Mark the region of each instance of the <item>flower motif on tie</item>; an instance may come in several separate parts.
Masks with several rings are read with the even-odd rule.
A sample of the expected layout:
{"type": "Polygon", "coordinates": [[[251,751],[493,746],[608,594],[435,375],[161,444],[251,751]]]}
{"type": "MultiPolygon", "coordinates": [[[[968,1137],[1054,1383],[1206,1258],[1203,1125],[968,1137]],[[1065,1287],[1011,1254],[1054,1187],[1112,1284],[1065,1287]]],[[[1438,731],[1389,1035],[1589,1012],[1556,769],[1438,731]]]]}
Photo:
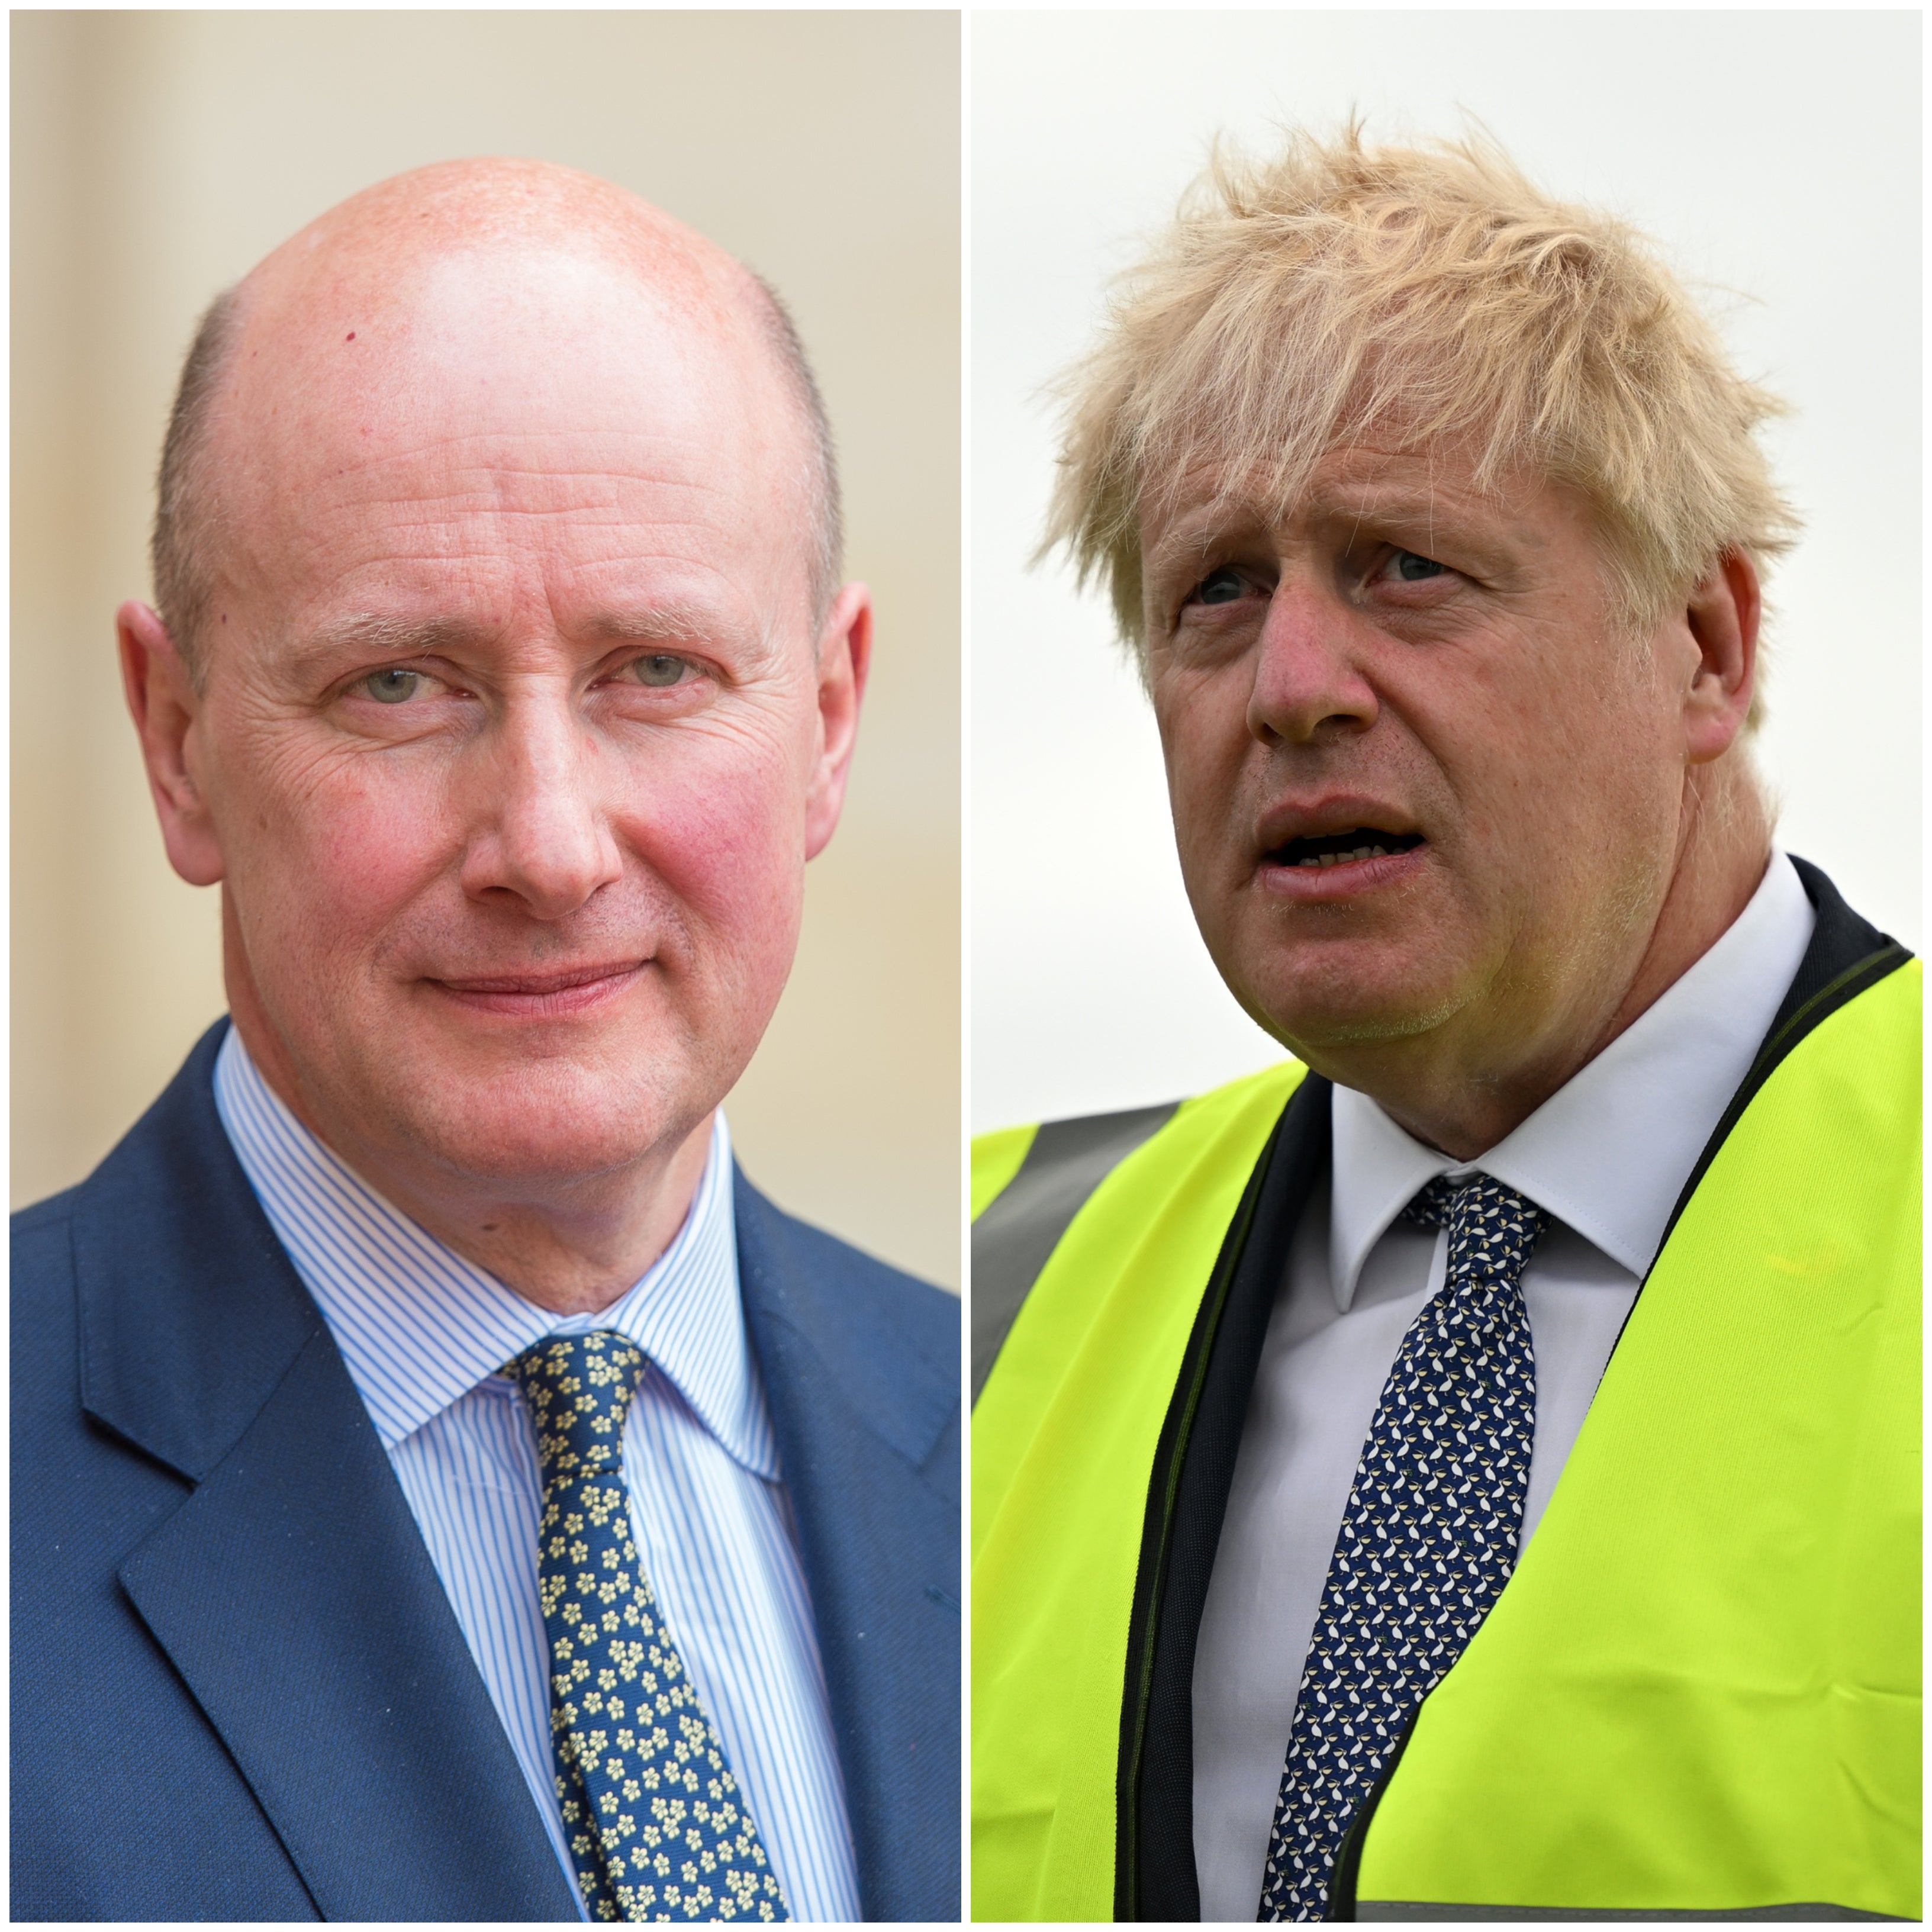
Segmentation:
{"type": "Polygon", "coordinates": [[[784,1919],[789,1916],[782,1890],[718,1738],[663,1621],[637,1554],[622,1468],[623,1430],[646,1357],[628,1338],[604,1330],[539,1342],[505,1368],[524,1391],[535,1427],[544,1490],[538,1541],[538,1594],[550,1648],[553,1743],[558,1797],[580,1888],[592,1916],[606,1920],[784,1919]]]}
{"type": "Polygon", "coordinates": [[[1534,1429],[1536,1376],[1520,1276],[1544,1224],[1542,1213],[1514,1190],[1480,1173],[1458,1185],[1438,1178],[1406,1210],[1408,1218],[1449,1230],[1444,1284],[1410,1324],[1386,1383],[1358,1468],[1324,1588],[1294,1712],[1267,1857],[1258,1917],[1263,1920],[1316,1921],[1326,1916],[1336,1857],[1348,1826],[1426,1695],[1454,1664],[1499,1594],[1516,1562],[1534,1429]]]}

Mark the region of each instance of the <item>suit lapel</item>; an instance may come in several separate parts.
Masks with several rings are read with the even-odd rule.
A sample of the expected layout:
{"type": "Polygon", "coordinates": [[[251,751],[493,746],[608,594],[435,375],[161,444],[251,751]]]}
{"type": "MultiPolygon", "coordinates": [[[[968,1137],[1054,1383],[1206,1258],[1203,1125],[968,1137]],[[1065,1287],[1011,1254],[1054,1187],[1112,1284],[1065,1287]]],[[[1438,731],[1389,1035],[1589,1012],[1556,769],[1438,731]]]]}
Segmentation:
{"type": "Polygon", "coordinates": [[[868,1919],[952,1918],[958,1913],[957,1833],[946,1828],[958,1812],[959,1361],[957,1339],[929,1360],[904,1346],[881,1346],[880,1336],[904,1334],[907,1284],[774,1208],[736,1174],[739,1268],[748,1328],[763,1378],[811,1598],[846,1791],[864,1910],[868,1919]]]}
{"type": "Polygon", "coordinates": [[[219,1028],[208,1035],[153,1111],[88,1184],[76,1231],[86,1407],[97,1420],[195,1486],[184,1502],[121,1563],[122,1586],[230,1751],[326,1918],[574,1920],[575,1903],[383,1450],[333,1341],[262,1216],[214,1114],[210,1080],[219,1028]]]}

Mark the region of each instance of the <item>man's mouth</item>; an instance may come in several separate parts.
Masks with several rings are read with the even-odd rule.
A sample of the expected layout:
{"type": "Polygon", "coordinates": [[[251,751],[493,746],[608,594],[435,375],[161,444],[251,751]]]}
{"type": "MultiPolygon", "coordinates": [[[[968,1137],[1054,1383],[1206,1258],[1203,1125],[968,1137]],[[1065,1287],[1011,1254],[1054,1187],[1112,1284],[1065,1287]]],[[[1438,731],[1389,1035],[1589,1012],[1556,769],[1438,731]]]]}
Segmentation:
{"type": "Polygon", "coordinates": [[[448,990],[461,994],[537,998],[556,995],[631,974],[644,962],[631,958],[613,962],[556,970],[548,973],[534,973],[472,978],[442,977],[438,982],[448,990]]]}
{"type": "Polygon", "coordinates": [[[626,992],[650,962],[634,958],[541,972],[464,977],[428,977],[424,982],[459,1005],[478,1012],[529,1019],[561,1019],[592,1010],[626,992]]]}
{"type": "Polygon", "coordinates": [[[1392,856],[1414,849],[1426,842],[1420,834],[1391,832],[1372,827],[1359,826],[1338,832],[1294,838],[1267,853],[1266,859],[1272,865],[1301,868],[1323,868],[1392,856]]]}

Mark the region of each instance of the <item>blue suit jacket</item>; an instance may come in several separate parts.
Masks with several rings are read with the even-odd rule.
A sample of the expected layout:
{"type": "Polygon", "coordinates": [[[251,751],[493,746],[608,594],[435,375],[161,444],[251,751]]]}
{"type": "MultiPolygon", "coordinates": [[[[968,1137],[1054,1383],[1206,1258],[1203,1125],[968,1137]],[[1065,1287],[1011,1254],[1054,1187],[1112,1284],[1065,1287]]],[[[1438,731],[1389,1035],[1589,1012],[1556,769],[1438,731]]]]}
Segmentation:
{"type": "MultiPolygon", "coordinates": [[[[15,1217],[13,1306],[12,1912],[17,1919],[574,1920],[574,1901],[380,1442],[327,1328],[265,1220],[219,1124],[211,1088],[218,1025],[151,1110],[85,1183],[15,1217]]],[[[819,1636],[868,1918],[958,1918],[960,1362],[956,1301],[780,1213],[739,1177],[736,1226],[744,1304],[770,1405],[819,1636]]]]}

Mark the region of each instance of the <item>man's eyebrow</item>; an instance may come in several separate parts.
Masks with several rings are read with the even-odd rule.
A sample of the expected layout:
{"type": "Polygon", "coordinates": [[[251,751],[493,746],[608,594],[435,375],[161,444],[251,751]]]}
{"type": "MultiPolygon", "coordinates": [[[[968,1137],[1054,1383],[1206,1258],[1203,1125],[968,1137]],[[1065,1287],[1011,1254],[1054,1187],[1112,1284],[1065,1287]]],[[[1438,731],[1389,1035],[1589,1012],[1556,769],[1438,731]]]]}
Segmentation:
{"type": "Polygon", "coordinates": [[[1418,478],[1329,482],[1310,490],[1304,503],[1312,514],[1337,520],[1429,522],[1446,519],[1465,523],[1472,514],[1494,515],[1496,506],[1489,500],[1468,492],[1452,484],[1418,478]]]}
{"type": "Polygon", "coordinates": [[[769,625],[760,626],[748,613],[698,602],[669,599],[632,608],[610,610],[594,615],[580,626],[580,634],[586,638],[619,643],[718,645],[746,666],[768,659],[778,646],[778,635],[769,625]]]}
{"type": "MultiPolygon", "coordinates": [[[[478,643],[496,634],[494,628],[458,617],[407,617],[358,612],[329,620],[302,637],[299,646],[304,657],[331,656],[349,653],[394,656],[431,654],[478,643]]],[[[596,613],[578,627],[578,635],[591,640],[688,643],[734,640],[746,628],[741,622],[700,602],[674,599],[596,613]]]]}
{"type": "Polygon", "coordinates": [[[328,621],[305,634],[299,641],[304,656],[331,655],[351,651],[388,656],[432,653],[474,639],[478,634],[476,626],[461,620],[440,617],[395,617],[371,613],[358,613],[328,621]]]}
{"type": "Polygon", "coordinates": [[[1198,567],[1208,554],[1239,533],[1257,536],[1268,528],[1268,520],[1252,505],[1237,502],[1217,512],[1204,508],[1166,529],[1142,556],[1142,573],[1150,581],[1162,582],[1175,572],[1198,567]]]}
{"type": "MultiPolygon", "coordinates": [[[[1304,519],[1372,525],[1379,523],[1433,527],[1439,524],[1467,536],[1472,513],[1495,512],[1492,503],[1442,482],[1415,478],[1379,478],[1324,480],[1311,486],[1296,500],[1295,512],[1304,519]]],[[[1246,497],[1237,497],[1218,507],[1204,504],[1163,532],[1144,554],[1142,569],[1150,582],[1165,582],[1171,574],[1191,567],[1221,544],[1270,530],[1274,519],[1265,506],[1246,497]]]]}
{"type": "Polygon", "coordinates": [[[698,604],[673,600],[632,609],[606,610],[596,614],[582,627],[585,635],[623,641],[698,642],[734,632],[738,627],[721,612],[698,604]]]}

